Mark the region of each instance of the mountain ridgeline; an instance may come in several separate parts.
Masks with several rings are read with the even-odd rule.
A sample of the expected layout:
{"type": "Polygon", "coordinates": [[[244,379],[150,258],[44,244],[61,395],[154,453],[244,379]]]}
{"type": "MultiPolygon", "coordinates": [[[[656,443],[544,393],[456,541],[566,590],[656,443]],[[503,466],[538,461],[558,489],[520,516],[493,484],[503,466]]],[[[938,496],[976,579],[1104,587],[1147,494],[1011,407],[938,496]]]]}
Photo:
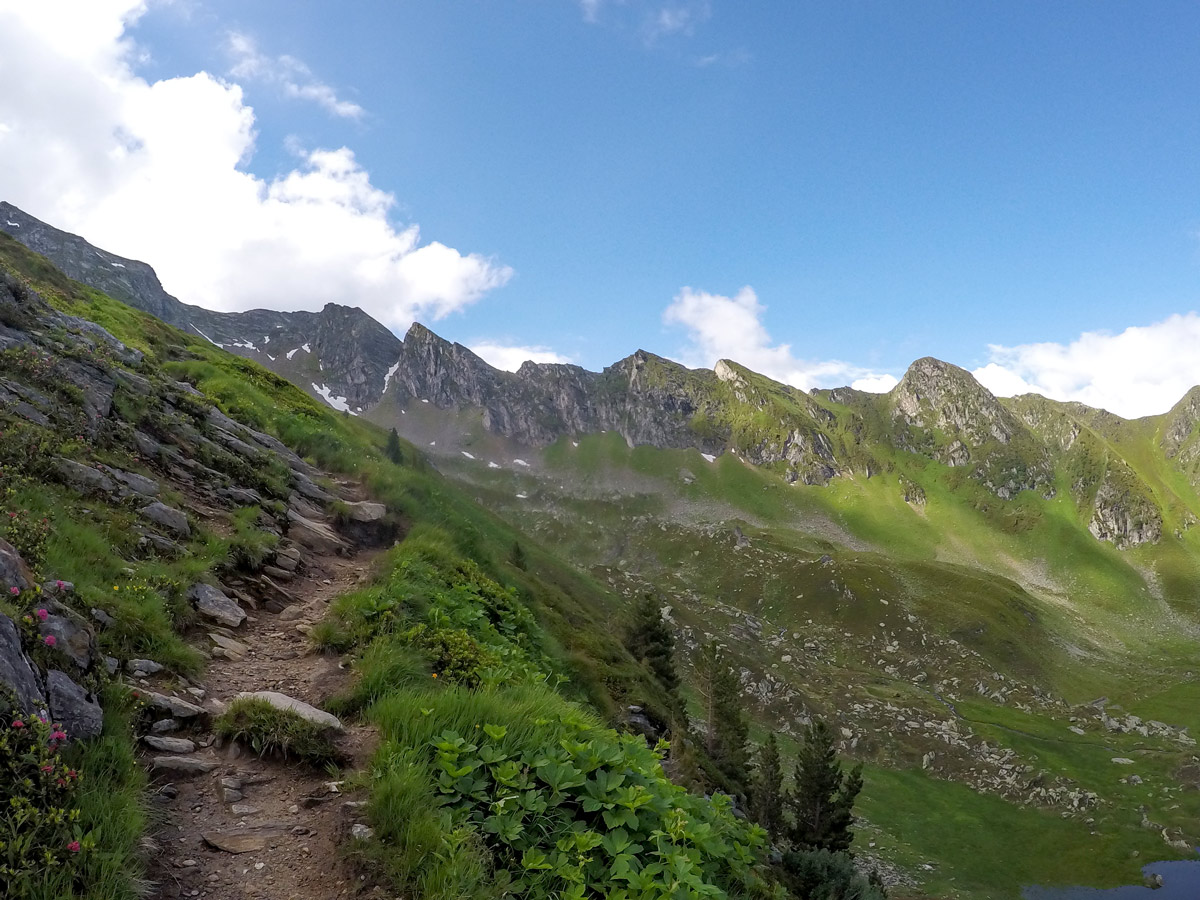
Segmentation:
{"type": "Polygon", "coordinates": [[[907,503],[923,504],[923,488],[906,474],[931,464],[945,467],[950,483],[974,483],[973,502],[981,508],[1031,490],[1046,499],[1068,497],[1080,522],[1098,539],[1123,547],[1158,541],[1166,531],[1182,533],[1200,517],[1200,434],[1200,388],[1191,390],[1168,414],[1131,421],[1075,403],[1061,403],[1036,395],[998,399],[961,368],[929,357],[915,361],[892,392],[880,395],[844,388],[806,392],[773,381],[727,359],[711,370],[691,369],[642,350],[596,373],[573,365],[525,363],[516,373],[498,371],[464,346],[444,340],[420,324],[413,324],[402,341],[360,309],[329,303],[320,312],[255,310],[225,314],[182,303],[165,291],[150,265],[100,250],[79,237],[51,227],[7,203],[0,203],[0,229],[46,257],[71,277],[275,371],[336,408],[405,428],[400,412],[417,401],[445,410],[480,414],[484,430],[529,447],[544,447],[564,438],[603,432],[619,433],[629,445],[696,450],[709,455],[728,453],[776,472],[789,483],[824,485],[834,480],[897,473],[907,503]]]}

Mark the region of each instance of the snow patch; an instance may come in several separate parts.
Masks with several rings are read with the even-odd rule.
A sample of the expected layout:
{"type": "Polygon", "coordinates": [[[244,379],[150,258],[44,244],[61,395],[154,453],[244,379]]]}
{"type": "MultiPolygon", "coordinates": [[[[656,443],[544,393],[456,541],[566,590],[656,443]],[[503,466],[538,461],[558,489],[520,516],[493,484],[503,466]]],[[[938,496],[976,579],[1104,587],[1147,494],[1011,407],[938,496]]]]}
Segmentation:
{"type": "Polygon", "coordinates": [[[264,335],[263,340],[264,345],[268,344],[270,341],[270,336],[268,335],[264,335]]]}
{"type": "Polygon", "coordinates": [[[460,451],[464,457],[469,458],[467,459],[475,460],[476,458],[472,453],[465,451],[460,451]]]}
{"type": "Polygon", "coordinates": [[[523,493],[518,493],[515,495],[517,499],[528,499],[527,494],[523,493]]]}
{"type": "Polygon", "coordinates": [[[572,441],[572,446],[576,448],[580,445],[578,441],[572,441]]]}
{"type": "Polygon", "coordinates": [[[428,399],[422,399],[421,402],[427,404],[430,402],[428,399]]]}
{"type": "Polygon", "coordinates": [[[251,342],[240,340],[236,340],[232,342],[231,346],[235,347],[248,349],[259,352],[257,347],[251,342]]]}
{"type": "Polygon", "coordinates": [[[120,263],[113,262],[109,264],[113,267],[120,268],[126,268],[126,266],[125,265],[120,263]]]}
{"type": "Polygon", "coordinates": [[[311,347],[309,343],[304,343],[300,349],[303,349],[307,353],[311,353],[311,347]]]}
{"type": "Polygon", "coordinates": [[[702,457],[710,463],[715,462],[716,457],[712,454],[702,453],[702,457]]]}
{"type": "Polygon", "coordinates": [[[395,362],[385,374],[383,393],[386,393],[391,379],[394,377],[400,366],[400,361],[395,362]]]}
{"type": "Polygon", "coordinates": [[[436,441],[431,441],[430,444],[430,446],[436,446],[436,441]]]}
{"type": "Polygon", "coordinates": [[[502,467],[498,464],[493,461],[489,461],[486,466],[490,469],[498,469],[502,467]]]}
{"type": "Polygon", "coordinates": [[[299,351],[299,347],[295,349],[291,350],[286,353],[286,358],[289,360],[293,359],[294,355],[299,351]]]}
{"type": "Polygon", "coordinates": [[[192,323],[188,323],[194,330],[211,343],[220,348],[224,349],[224,345],[214,340],[202,331],[192,323]]]}
{"type": "Polygon", "coordinates": [[[333,408],[339,411],[347,412],[354,416],[358,414],[349,408],[347,398],[343,397],[334,396],[330,388],[324,385],[320,385],[312,383],[313,390],[317,393],[333,408]]]}
{"type": "Polygon", "coordinates": [[[21,227],[20,224],[15,222],[6,220],[6,224],[9,226],[14,227],[21,227]]]}
{"type": "Polygon", "coordinates": [[[276,357],[272,356],[269,354],[267,354],[269,360],[271,361],[275,361],[276,359],[276,357]]]}
{"type": "Polygon", "coordinates": [[[522,459],[514,459],[513,462],[516,466],[517,465],[524,467],[529,467],[530,464],[522,459]]]}

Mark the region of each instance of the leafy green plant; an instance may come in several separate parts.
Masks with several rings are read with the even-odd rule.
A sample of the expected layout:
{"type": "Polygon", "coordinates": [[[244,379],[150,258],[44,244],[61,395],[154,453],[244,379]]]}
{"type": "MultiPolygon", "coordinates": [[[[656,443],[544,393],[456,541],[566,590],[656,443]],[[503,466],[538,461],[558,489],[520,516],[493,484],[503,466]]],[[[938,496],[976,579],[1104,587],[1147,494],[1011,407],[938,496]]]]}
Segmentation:
{"type": "Polygon", "coordinates": [[[47,870],[61,869],[68,873],[78,869],[81,856],[94,848],[94,837],[84,833],[79,823],[79,812],[73,801],[80,774],[62,761],[60,750],[67,737],[60,727],[41,718],[9,711],[0,723],[0,876],[5,886],[5,896],[19,898],[32,896],[35,881],[40,880],[47,870]]]}
{"type": "MultiPolygon", "coordinates": [[[[27,509],[10,509],[0,513],[0,537],[14,547],[26,563],[35,573],[40,572],[45,560],[46,548],[51,530],[50,518],[32,513],[27,509]]],[[[11,495],[11,487],[7,493],[11,495]]]]}
{"type": "Polygon", "coordinates": [[[262,699],[249,697],[235,699],[213,723],[214,731],[227,739],[241,741],[249,745],[259,755],[278,754],[286,758],[292,757],[318,764],[333,762],[340,758],[329,729],[305,719],[293,712],[276,708],[262,699]]]}

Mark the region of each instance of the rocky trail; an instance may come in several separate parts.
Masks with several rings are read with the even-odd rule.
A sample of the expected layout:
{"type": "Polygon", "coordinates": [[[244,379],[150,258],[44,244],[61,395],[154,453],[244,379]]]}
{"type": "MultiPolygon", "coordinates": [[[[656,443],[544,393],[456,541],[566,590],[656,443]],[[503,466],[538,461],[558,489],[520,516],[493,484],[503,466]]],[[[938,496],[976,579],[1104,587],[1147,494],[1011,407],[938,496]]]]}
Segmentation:
{"type": "MultiPolygon", "coordinates": [[[[345,556],[304,548],[304,554],[279,555],[286,565],[295,558],[297,571],[283,585],[267,575],[232,581],[225,588],[247,611],[242,625],[200,623],[193,636],[213,658],[197,681],[138,679],[152,705],[163,712],[142,740],[159,824],[153,833],[156,848],[150,870],[151,896],[163,898],[247,898],[309,900],[358,895],[368,886],[351,871],[337,845],[361,825],[363,801],[348,794],[335,771],[324,771],[307,762],[259,756],[244,744],[224,741],[210,730],[211,719],[242,692],[272,691],[316,708],[349,684],[351,675],[339,657],[319,654],[309,644],[308,631],[323,616],[332,599],[366,581],[376,550],[364,549],[345,556]]],[[[344,725],[337,741],[345,772],[363,767],[373,746],[373,734],[366,726],[344,725]]],[[[309,510],[308,520],[327,527],[324,515],[309,510]]]]}

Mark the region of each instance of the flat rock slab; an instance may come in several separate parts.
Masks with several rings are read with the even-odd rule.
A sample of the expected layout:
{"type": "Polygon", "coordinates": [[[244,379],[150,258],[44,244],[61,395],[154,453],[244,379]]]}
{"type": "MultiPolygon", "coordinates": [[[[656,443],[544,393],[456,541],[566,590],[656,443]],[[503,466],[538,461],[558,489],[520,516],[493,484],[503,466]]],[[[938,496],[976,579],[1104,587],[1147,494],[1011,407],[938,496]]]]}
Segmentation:
{"type": "Polygon", "coordinates": [[[0,686],[13,693],[23,711],[32,712],[45,706],[45,697],[37,680],[32,666],[22,650],[21,638],[14,622],[6,616],[0,613],[0,686]]]}
{"type": "Polygon", "coordinates": [[[211,847],[233,854],[239,854],[263,850],[274,840],[280,836],[278,832],[273,830],[258,830],[232,832],[210,831],[202,834],[203,841],[211,847]]]}
{"type": "Polygon", "coordinates": [[[1122,765],[1134,765],[1134,760],[1128,758],[1120,757],[1116,757],[1111,759],[1111,763],[1122,765]]]}
{"type": "Polygon", "coordinates": [[[218,646],[225,650],[227,654],[240,658],[249,652],[249,648],[244,644],[238,641],[219,634],[214,632],[208,634],[209,638],[218,646]]]}
{"type": "Polygon", "coordinates": [[[344,503],[347,516],[351,521],[363,523],[370,523],[382,520],[387,515],[387,509],[384,504],[368,501],[344,503]]]}
{"type": "Polygon", "coordinates": [[[304,702],[281,693],[271,691],[241,692],[239,698],[255,699],[265,701],[274,708],[289,711],[310,722],[335,731],[343,731],[344,727],[337,717],[329,713],[314,707],[304,702]]]}
{"type": "Polygon", "coordinates": [[[218,767],[218,762],[187,756],[161,756],[153,758],[152,767],[153,772],[165,772],[182,775],[208,774],[218,767]]]}
{"type": "Polygon", "coordinates": [[[139,510],[140,514],[145,518],[183,537],[188,537],[191,533],[190,526],[187,520],[186,514],[179,510],[157,501],[139,510]]]}
{"type": "Polygon", "coordinates": [[[150,747],[161,752],[175,754],[189,754],[195,752],[196,746],[190,739],[167,737],[152,734],[143,736],[142,740],[150,747]]]}
{"type": "Polygon", "coordinates": [[[169,713],[175,718],[191,718],[204,715],[206,710],[199,706],[178,698],[149,691],[146,695],[148,703],[155,708],[169,713]]]}
{"type": "Polygon", "coordinates": [[[194,603],[198,612],[207,618],[232,628],[238,627],[245,621],[246,615],[239,605],[220,590],[210,585],[199,583],[192,586],[187,593],[187,598],[194,603]]]}

